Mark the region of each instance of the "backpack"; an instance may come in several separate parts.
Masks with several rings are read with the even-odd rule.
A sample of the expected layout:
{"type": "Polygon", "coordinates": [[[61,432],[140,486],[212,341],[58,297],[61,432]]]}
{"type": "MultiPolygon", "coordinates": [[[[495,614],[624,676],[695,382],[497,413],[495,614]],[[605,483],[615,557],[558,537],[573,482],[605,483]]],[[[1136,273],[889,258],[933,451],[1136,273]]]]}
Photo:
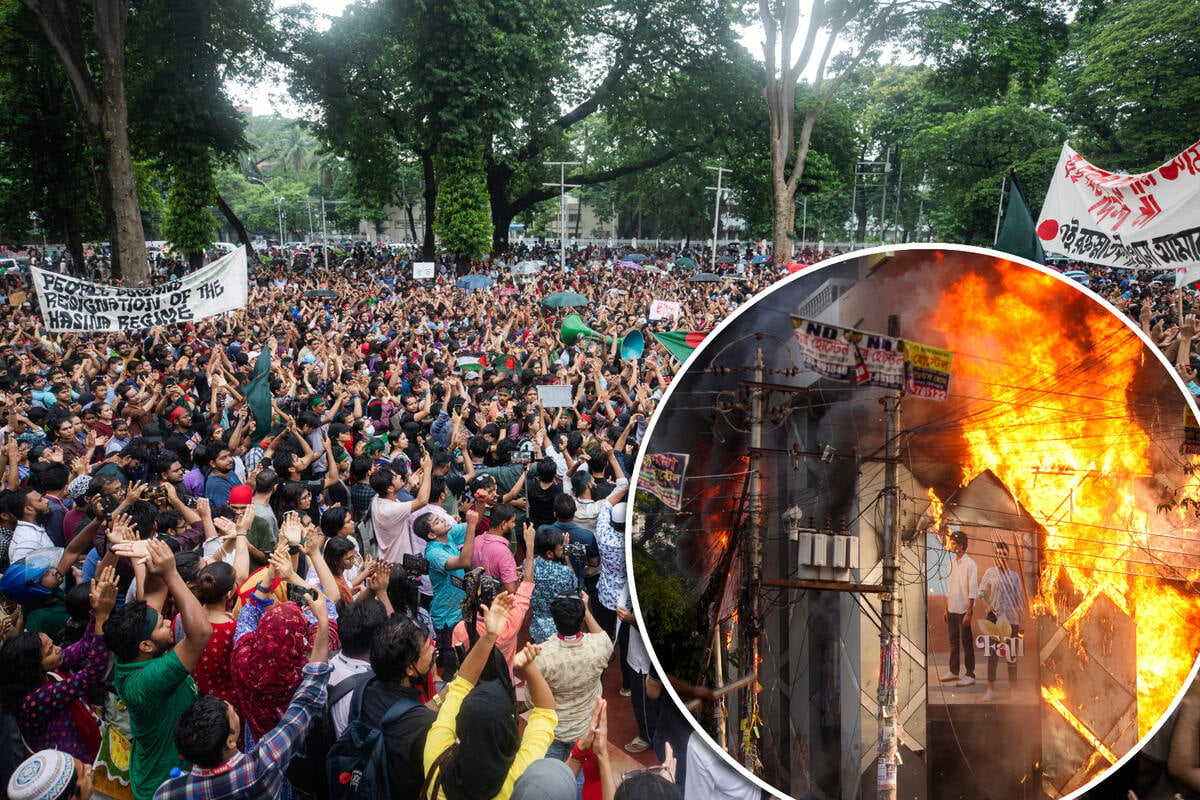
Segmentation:
{"type": "Polygon", "coordinates": [[[329,689],[326,704],[314,714],[310,721],[306,735],[294,753],[285,771],[288,781],[305,795],[322,800],[329,799],[326,763],[326,757],[337,738],[332,718],[332,709],[341,700],[373,677],[372,672],[349,676],[329,689]]]}
{"type": "Polygon", "coordinates": [[[376,725],[367,724],[362,718],[362,704],[368,680],[356,687],[352,695],[349,725],[329,750],[327,761],[327,782],[330,800],[372,800],[390,795],[385,732],[388,726],[412,709],[419,707],[420,703],[413,698],[403,697],[394,703],[376,725]]]}
{"type": "Polygon", "coordinates": [[[373,519],[374,499],[371,505],[361,521],[356,524],[356,532],[361,548],[361,552],[364,557],[369,556],[373,558],[378,557],[379,550],[374,528],[373,519]]]}

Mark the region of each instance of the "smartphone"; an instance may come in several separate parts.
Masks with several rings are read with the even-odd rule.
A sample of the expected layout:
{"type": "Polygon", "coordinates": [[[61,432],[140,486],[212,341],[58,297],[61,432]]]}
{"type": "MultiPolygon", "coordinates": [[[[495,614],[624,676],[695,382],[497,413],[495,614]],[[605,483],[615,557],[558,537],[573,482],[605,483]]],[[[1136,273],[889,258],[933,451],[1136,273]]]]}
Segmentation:
{"type": "Polygon", "coordinates": [[[314,588],[310,588],[295,584],[288,584],[287,589],[287,596],[289,601],[294,602],[302,608],[306,608],[307,605],[304,599],[306,595],[316,600],[318,596],[318,591],[314,588]]]}

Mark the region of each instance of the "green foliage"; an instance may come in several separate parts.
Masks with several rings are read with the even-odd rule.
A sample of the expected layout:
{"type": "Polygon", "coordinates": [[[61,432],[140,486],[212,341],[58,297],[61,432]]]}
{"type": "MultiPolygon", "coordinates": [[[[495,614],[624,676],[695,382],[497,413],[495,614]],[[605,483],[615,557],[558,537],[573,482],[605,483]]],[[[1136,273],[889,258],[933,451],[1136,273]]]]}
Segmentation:
{"type": "Polygon", "coordinates": [[[1067,44],[1067,16],[1065,4],[1051,0],[950,0],[931,7],[929,11],[917,17],[916,40],[918,49],[937,68],[934,77],[939,90],[970,106],[996,102],[1006,97],[1029,102],[1048,78],[1055,62],[1067,44]]]}
{"type": "Polygon", "coordinates": [[[911,150],[912,159],[926,175],[932,201],[935,239],[988,246],[992,244],[1001,180],[1014,166],[1031,196],[1026,199],[1032,209],[1040,206],[1067,129],[1044,112],[1017,105],[1004,105],[984,108],[947,116],[943,122],[916,135],[911,150]]]}
{"type": "Polygon", "coordinates": [[[705,622],[701,617],[696,596],[688,591],[679,576],[669,569],[673,564],[672,553],[652,554],[636,545],[633,549],[633,580],[637,590],[638,605],[646,625],[646,636],[667,672],[688,681],[698,680],[705,648],[705,622]]]}
{"type": "Polygon", "coordinates": [[[0,116],[0,240],[17,244],[33,242],[35,228],[53,243],[106,236],[94,184],[95,164],[101,159],[97,150],[87,139],[77,119],[62,68],[38,30],[32,14],[17,2],[0,3],[0,94],[5,110],[0,116]]]}
{"type": "Polygon", "coordinates": [[[215,200],[216,186],[208,158],[201,154],[186,160],[176,157],[176,165],[170,169],[171,185],[166,201],[162,230],[163,236],[172,244],[175,250],[194,257],[212,245],[217,224],[210,207],[215,200]]]}
{"type": "Polygon", "coordinates": [[[1200,96],[1200,12],[1194,0],[1131,0],[1124,2],[1103,4],[1095,14],[1085,16],[1073,25],[1072,44],[1059,78],[1063,94],[1061,98],[1077,150],[1106,168],[1137,172],[1154,168],[1199,139],[1195,99],[1200,96]]]}
{"type": "Polygon", "coordinates": [[[460,260],[474,261],[480,259],[490,251],[492,234],[491,215],[481,153],[468,151],[459,154],[440,156],[437,161],[440,176],[435,221],[436,231],[443,247],[456,254],[460,260]]]}

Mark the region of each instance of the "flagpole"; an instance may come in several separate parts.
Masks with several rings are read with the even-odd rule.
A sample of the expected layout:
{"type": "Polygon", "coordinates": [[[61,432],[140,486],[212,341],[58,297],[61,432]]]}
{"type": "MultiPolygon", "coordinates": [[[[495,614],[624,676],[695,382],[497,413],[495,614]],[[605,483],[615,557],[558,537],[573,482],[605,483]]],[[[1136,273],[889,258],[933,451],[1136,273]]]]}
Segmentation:
{"type": "Polygon", "coordinates": [[[1000,191],[993,243],[994,245],[997,243],[1001,222],[1001,218],[1003,210],[1004,196],[1007,178],[1007,175],[1002,177],[1002,183],[1000,191]]]}

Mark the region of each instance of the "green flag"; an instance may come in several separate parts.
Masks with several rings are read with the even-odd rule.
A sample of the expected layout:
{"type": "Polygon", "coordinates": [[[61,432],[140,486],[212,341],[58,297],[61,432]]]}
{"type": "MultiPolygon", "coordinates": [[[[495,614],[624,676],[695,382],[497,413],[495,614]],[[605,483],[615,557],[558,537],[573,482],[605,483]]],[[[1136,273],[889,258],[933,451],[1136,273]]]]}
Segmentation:
{"type": "Polygon", "coordinates": [[[655,338],[681,363],[685,362],[688,357],[703,340],[707,333],[702,331],[668,331],[654,333],[655,338]]]}
{"type": "Polygon", "coordinates": [[[263,440],[270,432],[272,419],[272,395],[269,385],[269,378],[271,363],[270,349],[264,346],[255,363],[253,377],[241,390],[254,418],[255,426],[251,441],[257,443],[263,440]]]}
{"type": "Polygon", "coordinates": [[[1024,199],[1024,193],[1014,171],[1010,175],[1011,189],[1002,227],[994,248],[1041,264],[1045,264],[1045,254],[1036,230],[1036,224],[1024,199]]]}

